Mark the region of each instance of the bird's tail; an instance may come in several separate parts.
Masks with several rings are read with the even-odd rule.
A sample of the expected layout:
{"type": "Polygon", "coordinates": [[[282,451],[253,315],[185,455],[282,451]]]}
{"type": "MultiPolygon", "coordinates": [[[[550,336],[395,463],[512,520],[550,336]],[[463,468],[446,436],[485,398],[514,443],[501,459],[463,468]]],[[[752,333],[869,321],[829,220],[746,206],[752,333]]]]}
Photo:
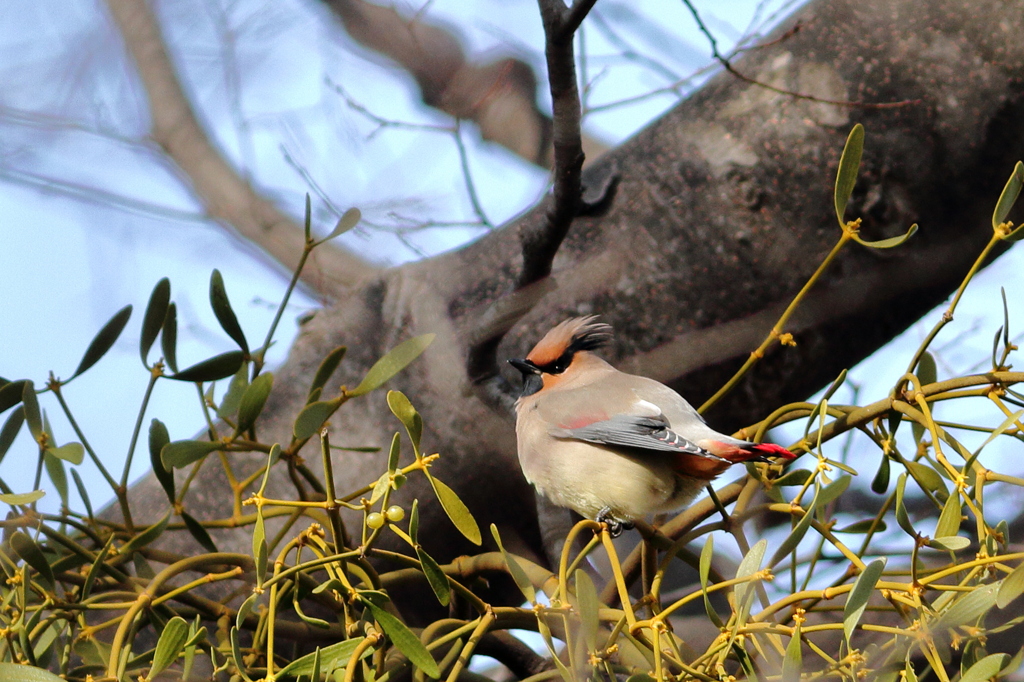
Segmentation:
{"type": "Polygon", "coordinates": [[[699,445],[711,453],[732,463],[751,461],[764,461],[772,457],[779,457],[789,460],[795,459],[796,455],[784,447],[770,443],[746,443],[741,441],[727,442],[709,440],[700,442],[699,445]]]}
{"type": "Polygon", "coordinates": [[[771,443],[756,443],[744,449],[753,454],[750,459],[778,457],[788,460],[796,459],[796,455],[784,447],[771,443]]]}

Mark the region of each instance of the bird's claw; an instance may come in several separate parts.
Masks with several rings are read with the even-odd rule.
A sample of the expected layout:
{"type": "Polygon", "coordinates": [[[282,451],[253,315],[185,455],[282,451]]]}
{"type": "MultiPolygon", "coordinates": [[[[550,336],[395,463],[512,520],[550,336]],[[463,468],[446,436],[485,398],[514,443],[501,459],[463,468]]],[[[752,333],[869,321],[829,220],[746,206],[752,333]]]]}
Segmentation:
{"type": "Polygon", "coordinates": [[[610,537],[617,538],[625,530],[630,530],[634,528],[634,523],[629,520],[622,520],[618,519],[613,516],[609,507],[605,507],[599,511],[595,520],[599,523],[604,524],[607,528],[610,537]]]}

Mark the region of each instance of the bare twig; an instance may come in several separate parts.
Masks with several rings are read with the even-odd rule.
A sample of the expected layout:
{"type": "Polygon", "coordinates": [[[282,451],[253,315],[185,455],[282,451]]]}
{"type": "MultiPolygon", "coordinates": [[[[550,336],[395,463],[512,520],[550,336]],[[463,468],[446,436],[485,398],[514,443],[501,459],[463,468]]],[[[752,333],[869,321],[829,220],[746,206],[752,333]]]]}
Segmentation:
{"type": "MultiPolygon", "coordinates": [[[[200,125],[180,84],[164,44],[155,16],[145,0],[108,0],[108,6],[134,60],[148,97],[152,121],[151,136],[187,177],[210,217],[233,228],[242,236],[253,242],[289,270],[294,269],[303,253],[304,228],[257,193],[230,165],[212,143],[200,125]]],[[[303,274],[303,281],[321,295],[332,298],[373,275],[377,271],[361,259],[333,245],[326,244],[317,250],[303,274]]]]}
{"type": "Polygon", "coordinates": [[[207,217],[198,212],[178,209],[111,192],[95,186],[72,182],[67,180],[20,171],[9,168],[0,168],[0,179],[45,193],[69,197],[77,201],[85,202],[100,206],[108,206],[122,211],[166,220],[207,225],[207,217]]]}
{"type": "MultiPolygon", "coordinates": [[[[512,294],[527,291],[541,295],[545,289],[533,286],[550,275],[552,262],[573,221],[583,206],[581,177],[584,158],[581,136],[581,106],[576,74],[573,41],[574,33],[596,0],[578,0],[568,8],[559,0],[538,0],[546,37],[546,54],[553,111],[552,135],[554,154],[552,195],[544,219],[537,224],[526,226],[520,234],[523,258],[523,265],[512,294]]],[[[496,350],[505,333],[532,308],[538,297],[534,295],[512,297],[514,303],[499,301],[497,305],[502,311],[492,310],[481,319],[470,346],[467,361],[468,375],[482,397],[494,407],[508,407],[508,390],[498,370],[496,350]]]]}
{"type": "MultiPolygon", "coordinates": [[[[826,99],[803,93],[795,92],[774,86],[746,75],[736,69],[729,58],[719,51],[716,39],[701,18],[699,13],[690,0],[683,0],[683,3],[691,13],[701,33],[705,35],[711,47],[713,58],[729,73],[740,80],[776,93],[788,96],[795,99],[847,107],[853,107],[875,109],[884,109],[901,107],[920,103],[919,99],[879,103],[871,103],[859,101],[839,100],[826,99]]],[[[787,39],[796,33],[799,29],[799,25],[782,36],[781,40],[787,39]]]]}
{"type": "Polygon", "coordinates": [[[546,53],[553,112],[553,134],[554,158],[552,199],[544,221],[531,230],[522,232],[523,266],[516,288],[527,286],[550,274],[551,263],[581,205],[581,175],[584,156],[580,137],[581,121],[580,97],[577,85],[572,35],[595,0],[582,0],[567,8],[560,0],[539,0],[546,38],[546,53]]]}
{"type": "Polygon", "coordinates": [[[474,211],[480,222],[489,229],[493,229],[494,225],[488,218],[480,201],[471,174],[467,152],[461,136],[461,127],[457,120],[453,136],[458,153],[468,196],[474,211]]]}

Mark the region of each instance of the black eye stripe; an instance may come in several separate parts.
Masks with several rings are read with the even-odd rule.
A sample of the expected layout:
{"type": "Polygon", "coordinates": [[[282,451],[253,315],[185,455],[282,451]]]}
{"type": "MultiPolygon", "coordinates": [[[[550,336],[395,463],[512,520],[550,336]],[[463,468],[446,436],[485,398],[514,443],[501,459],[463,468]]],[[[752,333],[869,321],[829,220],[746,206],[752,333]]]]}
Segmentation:
{"type": "Polygon", "coordinates": [[[554,361],[538,366],[541,371],[548,374],[561,374],[568,368],[572,361],[574,354],[572,351],[568,351],[554,361]]]}

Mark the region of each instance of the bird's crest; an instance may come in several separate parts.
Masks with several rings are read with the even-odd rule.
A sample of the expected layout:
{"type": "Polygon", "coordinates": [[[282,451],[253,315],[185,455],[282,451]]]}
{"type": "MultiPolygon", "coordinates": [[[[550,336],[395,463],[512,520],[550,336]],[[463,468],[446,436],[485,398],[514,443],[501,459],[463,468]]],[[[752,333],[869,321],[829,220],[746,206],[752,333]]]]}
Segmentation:
{"type": "Polygon", "coordinates": [[[609,343],[612,338],[612,328],[608,324],[596,322],[596,315],[565,320],[553,328],[536,344],[526,358],[540,368],[554,362],[567,353],[571,354],[580,351],[588,351],[597,349],[609,343]]]}

